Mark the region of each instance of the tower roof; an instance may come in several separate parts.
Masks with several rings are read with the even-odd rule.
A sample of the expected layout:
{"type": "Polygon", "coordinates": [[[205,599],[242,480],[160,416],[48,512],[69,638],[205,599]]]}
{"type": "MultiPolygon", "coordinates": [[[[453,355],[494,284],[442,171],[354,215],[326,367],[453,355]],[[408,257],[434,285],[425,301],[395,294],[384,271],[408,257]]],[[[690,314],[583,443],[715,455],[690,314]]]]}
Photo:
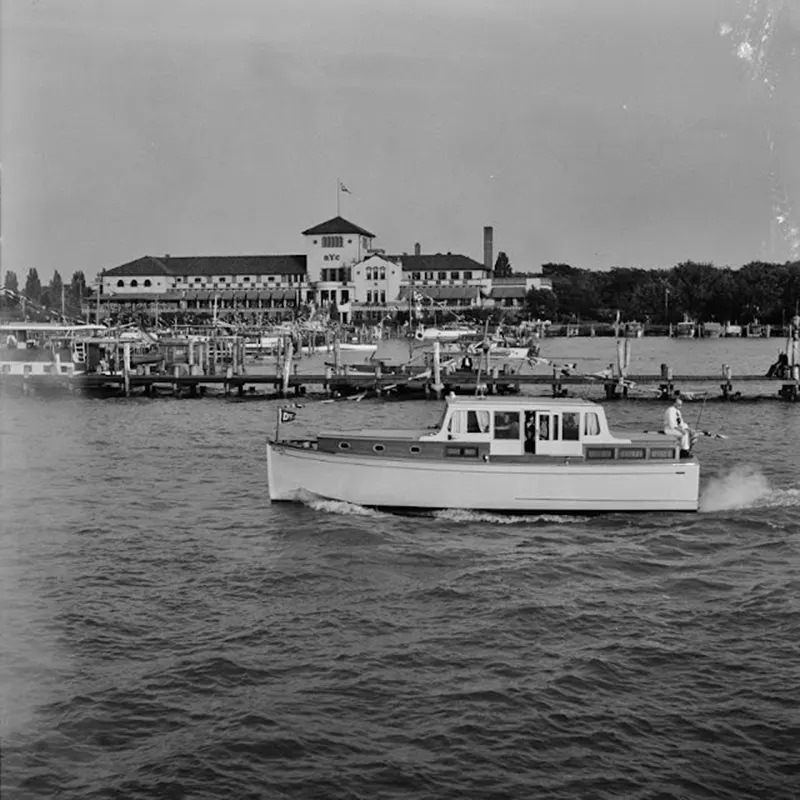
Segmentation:
{"type": "Polygon", "coordinates": [[[333,218],[301,232],[305,235],[347,234],[351,233],[373,238],[374,234],[339,216],[333,218]]]}

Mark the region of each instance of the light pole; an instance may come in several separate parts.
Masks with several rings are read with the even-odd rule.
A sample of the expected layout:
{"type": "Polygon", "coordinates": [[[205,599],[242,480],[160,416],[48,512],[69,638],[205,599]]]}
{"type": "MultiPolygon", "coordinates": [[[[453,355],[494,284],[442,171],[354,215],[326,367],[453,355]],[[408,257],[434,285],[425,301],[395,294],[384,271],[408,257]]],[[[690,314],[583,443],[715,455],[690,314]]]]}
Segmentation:
{"type": "Polygon", "coordinates": [[[665,320],[665,324],[669,325],[669,297],[670,293],[669,289],[665,286],[664,293],[664,298],[665,320]]]}

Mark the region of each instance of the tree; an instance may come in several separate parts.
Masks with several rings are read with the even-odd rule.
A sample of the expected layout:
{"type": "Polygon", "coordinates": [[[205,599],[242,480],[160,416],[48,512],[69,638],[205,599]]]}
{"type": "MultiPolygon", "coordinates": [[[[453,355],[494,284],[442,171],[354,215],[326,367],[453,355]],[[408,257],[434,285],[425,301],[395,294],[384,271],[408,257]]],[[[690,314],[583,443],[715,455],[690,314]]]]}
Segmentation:
{"type": "Polygon", "coordinates": [[[17,276],[15,272],[8,269],[5,274],[4,283],[4,288],[14,292],[18,292],[18,280],[17,276]]]}
{"type": "Polygon", "coordinates": [[[49,285],[49,294],[50,300],[53,306],[61,310],[62,293],[64,290],[64,286],[63,281],[57,269],[55,271],[49,285]]]}
{"type": "Polygon", "coordinates": [[[500,278],[512,276],[512,268],[506,252],[500,251],[497,257],[494,268],[494,277],[500,278]]]}
{"type": "Polygon", "coordinates": [[[40,280],[36,268],[30,268],[26,279],[25,290],[25,294],[28,300],[35,303],[39,302],[41,298],[42,288],[40,280]]]}
{"type": "Polygon", "coordinates": [[[552,291],[545,289],[538,289],[532,288],[527,294],[525,299],[526,307],[530,314],[537,319],[542,320],[547,319],[553,321],[556,317],[559,305],[557,295],[552,291]]]}
{"type": "Polygon", "coordinates": [[[69,313],[75,316],[80,316],[82,312],[82,303],[87,294],[85,274],[81,271],[77,271],[73,273],[66,295],[67,304],[69,309],[69,313]]]}

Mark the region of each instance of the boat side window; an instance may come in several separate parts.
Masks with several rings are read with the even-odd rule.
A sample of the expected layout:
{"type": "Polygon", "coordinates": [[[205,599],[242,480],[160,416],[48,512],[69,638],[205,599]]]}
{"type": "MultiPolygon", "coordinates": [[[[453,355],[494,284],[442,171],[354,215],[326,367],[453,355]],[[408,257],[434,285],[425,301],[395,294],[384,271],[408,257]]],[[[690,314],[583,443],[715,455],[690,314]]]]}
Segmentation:
{"type": "Polygon", "coordinates": [[[598,415],[594,412],[587,412],[584,417],[584,435],[589,436],[596,436],[600,434],[600,427],[598,415]]]}
{"type": "Polygon", "coordinates": [[[565,441],[575,441],[579,440],[579,415],[575,412],[564,412],[562,416],[562,436],[565,441]]]}
{"type": "Polygon", "coordinates": [[[548,414],[540,413],[538,415],[538,421],[537,436],[538,440],[549,440],[550,436],[550,418],[548,414]]]}
{"type": "Polygon", "coordinates": [[[519,439],[520,431],[519,412],[504,412],[496,411],[494,414],[494,439],[519,439]]]}
{"type": "Polygon", "coordinates": [[[488,432],[490,420],[489,412],[484,410],[471,410],[467,412],[467,431],[473,433],[484,433],[488,432]]]}
{"type": "Polygon", "coordinates": [[[462,410],[453,411],[451,416],[448,428],[450,435],[454,436],[469,433],[488,433],[490,425],[490,415],[488,411],[480,410],[462,410]]]}

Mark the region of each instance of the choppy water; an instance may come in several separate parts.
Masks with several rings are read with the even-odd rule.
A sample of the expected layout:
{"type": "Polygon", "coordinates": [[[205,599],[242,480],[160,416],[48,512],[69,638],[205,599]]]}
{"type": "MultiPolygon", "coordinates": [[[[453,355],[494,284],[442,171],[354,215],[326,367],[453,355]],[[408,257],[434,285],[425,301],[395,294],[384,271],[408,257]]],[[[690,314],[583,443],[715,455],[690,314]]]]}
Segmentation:
{"type": "MultiPolygon", "coordinates": [[[[800,795],[800,608],[800,477],[796,466],[800,407],[776,402],[707,405],[702,425],[732,438],[701,440],[703,512],[696,514],[514,517],[455,513],[401,518],[334,503],[269,505],[262,445],[276,414],[272,401],[28,399],[3,397],[0,408],[1,477],[0,586],[3,798],[584,798],[791,798],[800,795]]],[[[436,402],[306,404],[295,423],[298,433],[321,425],[428,424],[440,413],[436,402]]],[[[662,408],[655,403],[618,403],[608,407],[612,423],[627,428],[659,425],[662,408]]]]}

